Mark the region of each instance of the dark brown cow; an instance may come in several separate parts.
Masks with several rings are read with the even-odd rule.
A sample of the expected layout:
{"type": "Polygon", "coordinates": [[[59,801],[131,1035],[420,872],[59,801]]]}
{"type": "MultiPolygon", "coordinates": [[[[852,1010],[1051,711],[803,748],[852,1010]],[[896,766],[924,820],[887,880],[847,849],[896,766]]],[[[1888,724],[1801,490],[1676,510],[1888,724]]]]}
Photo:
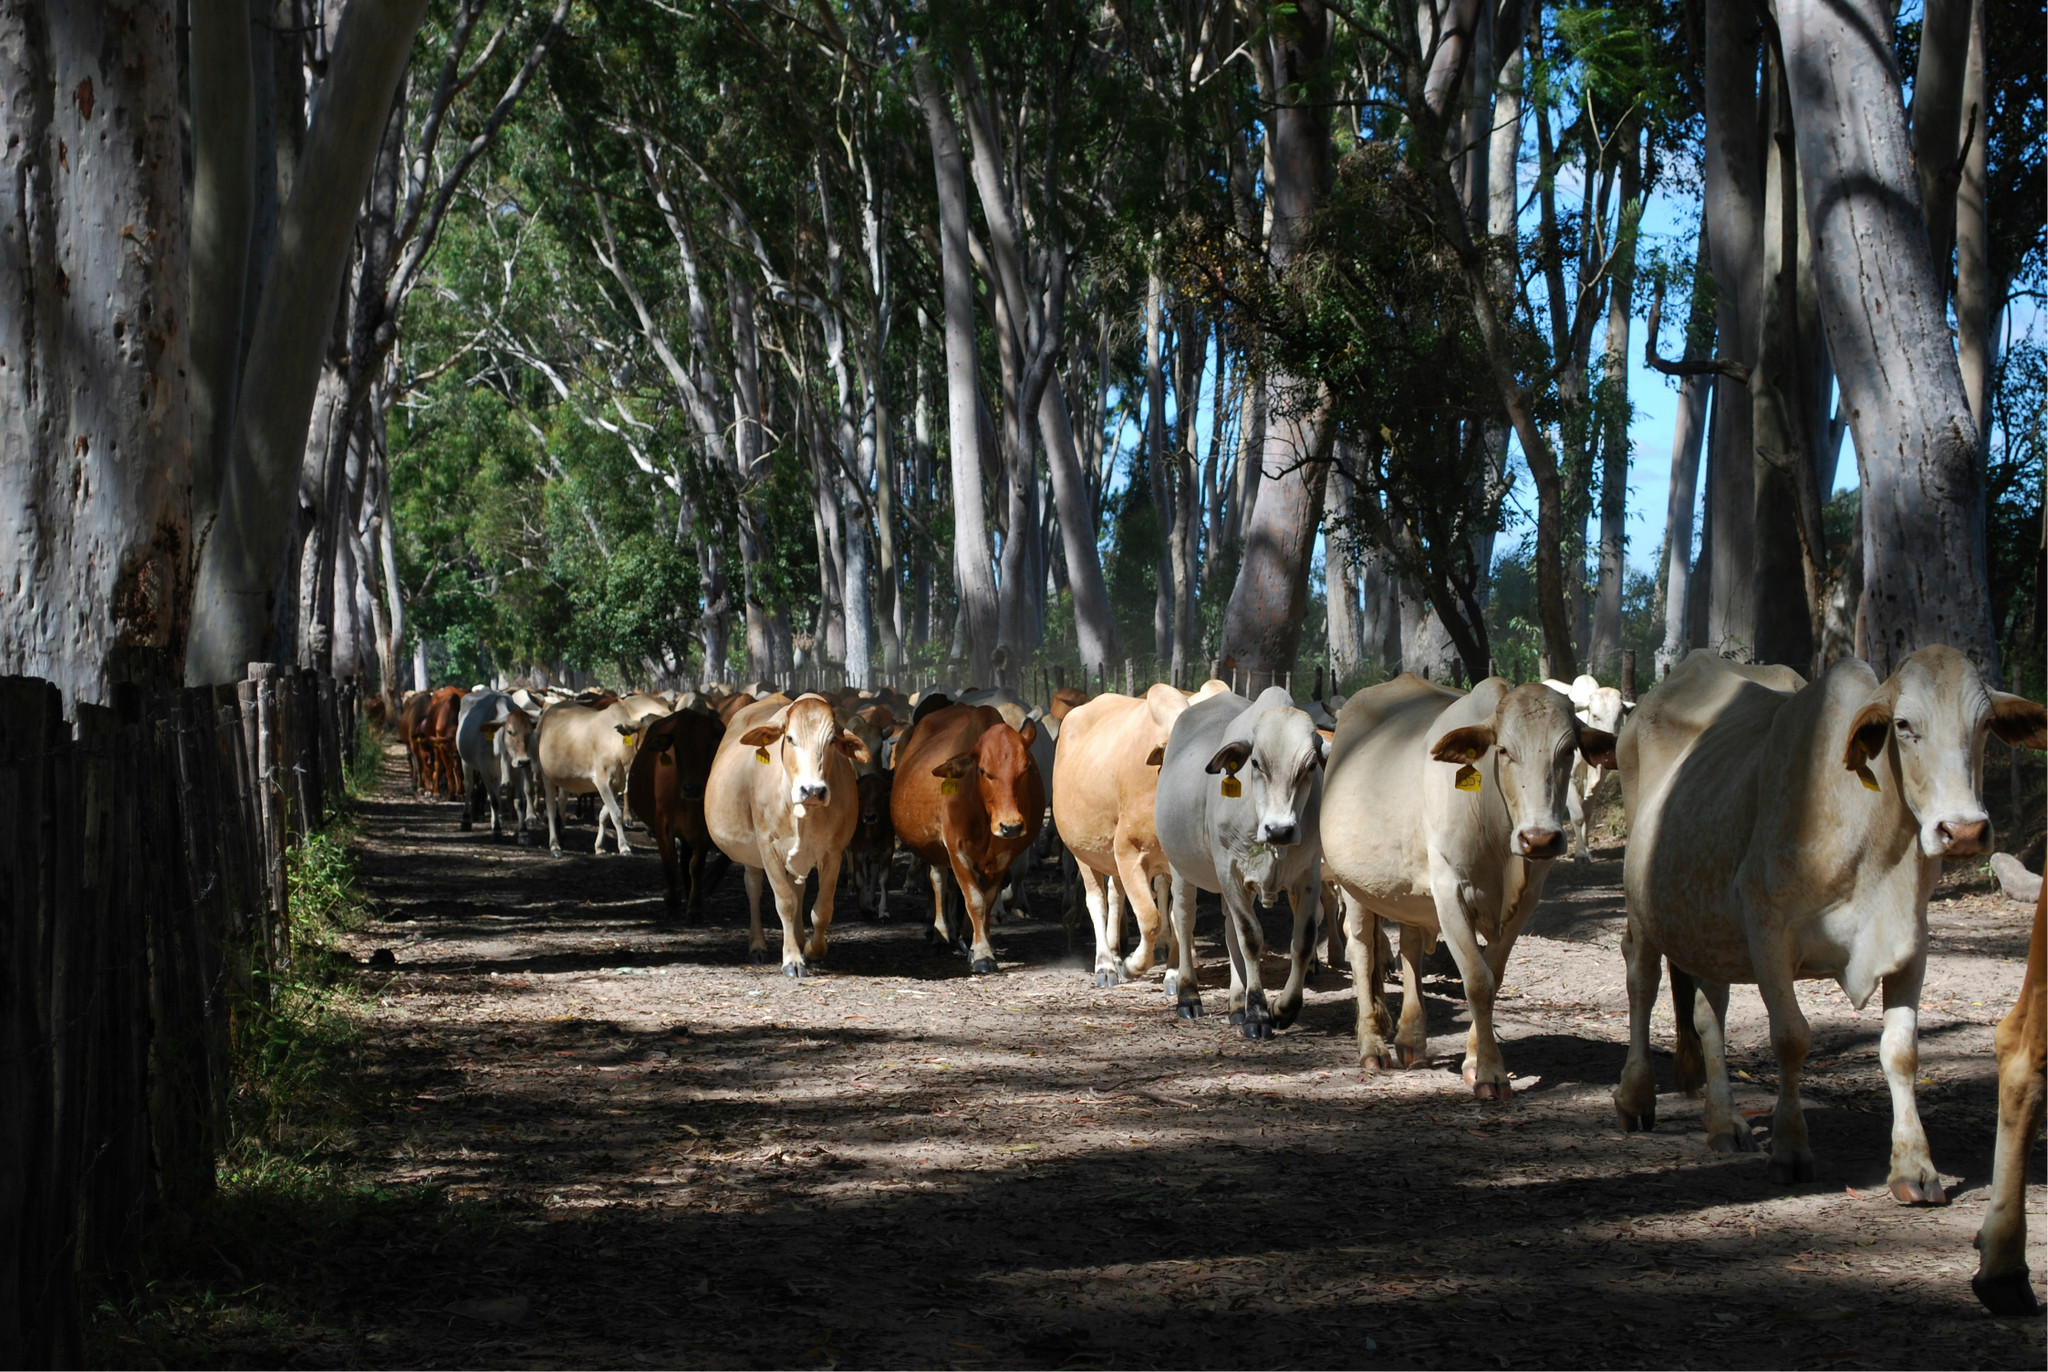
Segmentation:
{"type": "Polygon", "coordinates": [[[723,722],[707,711],[691,709],[664,716],[649,723],[629,771],[628,800],[633,814],[647,826],[662,860],[666,909],[672,919],[681,912],[679,859],[674,846],[679,840],[688,851],[689,890],[687,916],[692,923],[699,921],[708,884],[704,880],[704,859],[715,852],[704,819],[705,784],[725,728],[723,722]]]}
{"type": "Polygon", "coordinates": [[[733,717],[741,710],[754,703],[756,697],[749,693],[742,691],[724,697],[712,703],[712,708],[723,724],[729,725],[733,717]]]}
{"type": "Polygon", "coordinates": [[[409,694],[403,701],[399,715],[399,733],[407,754],[412,791],[416,794],[425,790],[429,759],[422,730],[433,699],[431,691],[417,691],[409,694]]]}
{"type": "Polygon", "coordinates": [[[891,812],[893,773],[879,770],[858,776],[857,791],[860,801],[859,819],[846,853],[855,889],[857,911],[867,919],[887,921],[887,881],[897,842],[891,812]]]}
{"type": "Polygon", "coordinates": [[[897,748],[891,811],[896,831],[905,846],[931,867],[935,927],[947,937],[945,877],[949,871],[961,889],[974,935],[968,952],[973,973],[994,973],[997,963],[988,936],[990,916],[1013,861],[1030,846],[1044,823],[1045,787],[1029,751],[1038,734],[1035,723],[1027,720],[1022,730],[1012,729],[993,706],[945,705],[919,721],[897,748]]]}
{"type": "Polygon", "coordinates": [[[462,688],[450,686],[434,691],[418,736],[423,742],[427,784],[435,795],[443,798],[460,799],[464,793],[457,747],[457,733],[461,702],[466,693],[462,688]]]}

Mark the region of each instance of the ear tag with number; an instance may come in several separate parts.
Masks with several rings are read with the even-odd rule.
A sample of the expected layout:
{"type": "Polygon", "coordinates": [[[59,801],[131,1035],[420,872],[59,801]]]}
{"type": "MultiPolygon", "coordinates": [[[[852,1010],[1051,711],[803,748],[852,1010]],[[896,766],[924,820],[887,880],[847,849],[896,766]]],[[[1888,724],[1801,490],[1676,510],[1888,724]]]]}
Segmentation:
{"type": "Polygon", "coordinates": [[[1864,788],[1873,792],[1880,792],[1881,788],[1868,765],[1864,763],[1857,766],[1855,772],[1864,788]]]}
{"type": "Polygon", "coordinates": [[[945,796],[957,795],[959,791],[959,785],[957,780],[951,777],[943,779],[940,788],[940,793],[945,796]]]}
{"type": "Polygon", "coordinates": [[[1478,792],[1482,790],[1482,782],[1481,775],[1477,768],[1468,764],[1460,768],[1456,774],[1454,784],[1457,790],[1469,792],[1478,792]]]}
{"type": "Polygon", "coordinates": [[[1220,794],[1226,798],[1239,798],[1242,794],[1242,785],[1235,775],[1225,775],[1220,784],[1220,794]]]}
{"type": "Polygon", "coordinates": [[[658,760],[657,765],[661,767],[668,767],[674,765],[672,758],[665,750],[657,755],[658,760]]]}
{"type": "Polygon", "coordinates": [[[763,764],[769,763],[770,759],[770,755],[765,746],[756,748],[755,756],[758,763],[763,764]]]}

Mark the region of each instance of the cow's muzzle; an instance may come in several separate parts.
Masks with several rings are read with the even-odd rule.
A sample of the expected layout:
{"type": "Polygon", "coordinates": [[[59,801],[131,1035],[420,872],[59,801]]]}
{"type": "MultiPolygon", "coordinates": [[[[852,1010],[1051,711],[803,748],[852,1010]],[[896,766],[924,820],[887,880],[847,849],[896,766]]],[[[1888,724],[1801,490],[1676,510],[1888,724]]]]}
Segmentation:
{"type": "Polygon", "coordinates": [[[1020,836],[1024,831],[1023,822],[999,821],[992,826],[995,836],[1002,838],[1014,838],[1020,836]]]}
{"type": "Polygon", "coordinates": [[[792,799],[797,804],[827,803],[830,797],[830,789],[827,783],[820,781],[813,782],[797,782],[792,789],[792,799]]]}
{"type": "Polygon", "coordinates": [[[1565,835],[1558,829],[1534,825],[1519,827],[1514,836],[1514,849],[1519,856],[1535,859],[1553,859],[1564,855],[1567,846],[1565,835]]]}
{"type": "Polygon", "coordinates": [[[1261,827],[1261,840],[1270,845],[1282,846],[1294,844],[1299,838],[1299,825],[1292,819],[1281,821],[1265,821],[1261,827]]]}
{"type": "Polygon", "coordinates": [[[1963,857],[1981,855],[1990,850],[1992,831],[1988,819],[1972,820],[1947,820],[1939,822],[1933,827],[1942,857],[1963,857]]]}

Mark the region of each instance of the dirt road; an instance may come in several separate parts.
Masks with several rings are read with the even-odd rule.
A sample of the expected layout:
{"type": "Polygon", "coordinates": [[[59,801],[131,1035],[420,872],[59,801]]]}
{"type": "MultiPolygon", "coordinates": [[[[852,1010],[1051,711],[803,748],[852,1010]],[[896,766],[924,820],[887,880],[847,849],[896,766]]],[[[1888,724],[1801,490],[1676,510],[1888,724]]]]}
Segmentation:
{"type": "MultiPolygon", "coordinates": [[[[455,807],[391,796],[365,806],[359,861],[380,918],[351,948],[395,950],[399,973],[370,973],[370,1067],[384,1102],[353,1137],[362,1182],[394,1191],[429,1182],[449,1206],[434,1222],[364,1220],[297,1273],[335,1272],[298,1325],[247,1330],[219,1345],[229,1357],[302,1363],[792,1366],[2042,1366],[2043,1327],[1985,1317],[1966,1286],[1989,1176],[1995,1103],[1989,1029],[2018,987],[2026,915],[1994,896],[1943,889],[1922,1023],[1922,1108],[1955,1204],[1909,1211],[1884,1198],[1889,1108],[1876,1057],[1879,1010],[1854,1011],[1831,986],[1802,989],[1815,1034],[1806,1098],[1821,1180],[1788,1190],[1768,1184],[1760,1157],[1716,1158],[1704,1149],[1699,1103],[1665,1095],[1654,1135],[1624,1136],[1607,1099],[1625,1054],[1618,845],[1587,865],[1563,864],[1509,971],[1499,1017],[1517,1093],[1506,1107],[1477,1106],[1456,1075],[1466,1019],[1453,982],[1427,984],[1434,1059],[1425,1070],[1364,1080],[1354,1064],[1349,976],[1322,971],[1298,1026],[1267,1043],[1244,1042],[1221,1014],[1220,924],[1207,906],[1198,943],[1211,1017],[1176,1020],[1158,979],[1098,992],[1059,923],[1050,868],[1032,884],[1038,918],[1007,922],[994,936],[1004,970],[983,979],[921,941],[923,903],[904,894],[889,925],[839,919],[826,973],[798,983],[747,963],[742,884],[729,877],[701,928],[662,927],[657,860],[592,856],[580,826],[564,858],[457,830],[455,807]]],[[[1740,1106],[1766,1112],[1774,1070],[1755,993],[1741,988],[1730,1028],[1740,1106]]],[[[2033,1270],[2044,1272],[2040,1149],[2031,1188],[2033,1270]]]]}

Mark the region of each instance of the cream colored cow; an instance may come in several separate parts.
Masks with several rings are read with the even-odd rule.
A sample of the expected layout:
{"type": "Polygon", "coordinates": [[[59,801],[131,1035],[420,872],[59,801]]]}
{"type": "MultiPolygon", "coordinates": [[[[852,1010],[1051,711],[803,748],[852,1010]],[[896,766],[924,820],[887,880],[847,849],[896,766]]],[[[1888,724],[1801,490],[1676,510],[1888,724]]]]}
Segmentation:
{"type": "MultiPolygon", "coordinates": [[[[1555,679],[1546,679],[1543,684],[1568,697],[1579,721],[1595,729],[1617,735],[1632,704],[1625,701],[1617,688],[1600,686],[1596,678],[1582,673],[1569,685],[1555,679]]],[[[1568,806],[1572,831],[1572,859],[1590,860],[1590,825],[1586,811],[1586,800],[1605,777],[1607,769],[1595,765],[1580,757],[1573,768],[1568,806]]]]}
{"type": "Polygon", "coordinates": [[[536,751],[548,821],[551,854],[560,857],[559,822],[562,795],[596,794],[601,806],[593,852],[601,854],[605,825],[609,820],[620,854],[630,853],[621,805],[643,722],[620,701],[604,696],[587,700],[576,699],[548,705],[538,721],[536,751]]]}

